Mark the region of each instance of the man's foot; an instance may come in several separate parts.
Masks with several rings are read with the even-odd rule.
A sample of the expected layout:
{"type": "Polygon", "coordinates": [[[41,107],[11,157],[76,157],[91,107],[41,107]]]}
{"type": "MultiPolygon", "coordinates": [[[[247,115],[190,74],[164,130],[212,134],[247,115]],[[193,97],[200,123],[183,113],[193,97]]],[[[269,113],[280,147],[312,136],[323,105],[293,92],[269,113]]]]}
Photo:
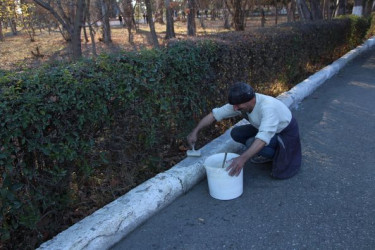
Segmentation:
{"type": "Polygon", "coordinates": [[[272,160],[273,159],[269,158],[259,155],[252,157],[250,161],[253,163],[257,164],[268,163],[266,162],[271,162],[272,160]]]}

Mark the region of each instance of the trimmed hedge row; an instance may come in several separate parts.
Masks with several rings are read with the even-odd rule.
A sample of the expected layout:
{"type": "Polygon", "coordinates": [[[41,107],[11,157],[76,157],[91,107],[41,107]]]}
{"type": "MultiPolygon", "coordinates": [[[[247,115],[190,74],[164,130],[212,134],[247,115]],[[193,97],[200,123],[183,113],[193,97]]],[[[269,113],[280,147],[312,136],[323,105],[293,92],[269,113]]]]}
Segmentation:
{"type": "Polygon", "coordinates": [[[372,12],[371,16],[369,18],[370,27],[367,32],[366,37],[367,38],[369,38],[375,35],[375,12],[372,12]]]}
{"type": "Polygon", "coordinates": [[[0,170],[2,174],[0,191],[1,199],[0,217],[2,241],[10,246],[34,237],[36,246],[54,235],[44,236],[39,232],[50,231],[57,233],[50,222],[58,220],[58,217],[79,201],[76,194],[83,180],[100,168],[126,169],[129,173],[142,166],[150,167],[163,164],[163,154],[170,148],[177,147],[200,118],[214,107],[226,101],[227,90],[231,83],[240,80],[252,83],[259,92],[268,93],[275,82],[290,86],[302,80],[317,67],[324,66],[361,42],[369,25],[363,25],[362,19],[351,18],[326,22],[285,25],[278,28],[262,29],[252,33],[233,32],[183,41],[172,41],[165,49],[144,51],[114,55],[103,55],[95,60],[83,60],[73,64],[52,64],[38,70],[19,73],[0,72],[0,170]],[[15,231],[25,231],[23,239],[16,239],[15,231]]]}
{"type": "Polygon", "coordinates": [[[255,33],[227,33],[211,36],[216,40],[220,47],[219,52],[222,58],[219,62],[220,68],[220,80],[231,82],[234,79],[246,80],[265,92],[270,88],[270,84],[277,82],[285,84],[295,84],[306,76],[312,73],[319,67],[333,61],[344,53],[358,45],[363,39],[368,26],[363,26],[361,22],[352,20],[364,20],[366,19],[355,17],[340,20],[326,21],[322,21],[310,23],[294,23],[280,26],[277,28],[265,28],[259,30],[255,33]]]}

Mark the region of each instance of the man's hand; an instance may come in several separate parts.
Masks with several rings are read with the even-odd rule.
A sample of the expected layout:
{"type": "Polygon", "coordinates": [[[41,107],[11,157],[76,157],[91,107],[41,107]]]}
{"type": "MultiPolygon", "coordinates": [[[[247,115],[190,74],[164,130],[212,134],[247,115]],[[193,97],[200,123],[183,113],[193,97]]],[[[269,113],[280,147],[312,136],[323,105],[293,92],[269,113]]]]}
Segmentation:
{"type": "Polygon", "coordinates": [[[256,138],[250,147],[243,154],[238,157],[232,159],[232,162],[229,167],[226,168],[227,171],[229,171],[229,175],[233,176],[237,176],[239,175],[247,160],[254,156],[257,153],[264,147],[266,143],[260,139],[256,138]]]}
{"type": "Polygon", "coordinates": [[[240,156],[232,159],[231,160],[232,163],[225,169],[230,172],[229,173],[230,176],[238,176],[243,168],[246,161],[246,159],[244,157],[240,156]]]}
{"type": "Polygon", "coordinates": [[[195,133],[194,131],[190,133],[187,137],[187,141],[191,148],[194,144],[195,146],[195,144],[197,140],[197,133],[195,133]]]}
{"type": "Polygon", "coordinates": [[[196,143],[198,136],[199,131],[203,128],[207,127],[208,126],[215,121],[215,119],[212,113],[213,112],[211,112],[202,119],[194,129],[187,137],[187,140],[189,144],[191,147],[196,143]]]}

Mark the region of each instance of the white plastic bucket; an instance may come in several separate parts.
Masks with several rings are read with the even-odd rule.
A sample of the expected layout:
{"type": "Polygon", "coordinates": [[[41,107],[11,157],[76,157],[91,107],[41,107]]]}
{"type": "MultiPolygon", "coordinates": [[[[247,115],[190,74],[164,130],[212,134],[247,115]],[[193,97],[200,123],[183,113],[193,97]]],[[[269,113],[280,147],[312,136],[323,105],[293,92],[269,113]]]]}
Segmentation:
{"type": "Polygon", "coordinates": [[[230,165],[230,159],[240,156],[238,154],[232,153],[227,153],[226,163],[222,169],[222,166],[225,155],[225,153],[219,153],[210,156],[205,160],[204,165],[205,169],[206,169],[209,192],[212,197],[221,200],[230,200],[239,197],[243,192],[243,169],[238,176],[230,176],[228,171],[224,170],[230,165]]]}

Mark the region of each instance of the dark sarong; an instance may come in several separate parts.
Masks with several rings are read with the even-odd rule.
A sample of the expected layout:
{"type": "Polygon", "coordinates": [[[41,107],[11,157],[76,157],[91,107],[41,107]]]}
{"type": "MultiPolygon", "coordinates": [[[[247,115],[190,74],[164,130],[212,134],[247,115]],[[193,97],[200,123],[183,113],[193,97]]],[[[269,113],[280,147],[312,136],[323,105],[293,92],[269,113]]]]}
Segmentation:
{"type": "Polygon", "coordinates": [[[293,116],[288,126],[281,131],[277,136],[278,145],[277,145],[273,162],[271,175],[275,178],[284,179],[289,178],[293,176],[297,173],[301,166],[302,155],[301,154],[301,144],[300,140],[298,124],[293,116]]]}

